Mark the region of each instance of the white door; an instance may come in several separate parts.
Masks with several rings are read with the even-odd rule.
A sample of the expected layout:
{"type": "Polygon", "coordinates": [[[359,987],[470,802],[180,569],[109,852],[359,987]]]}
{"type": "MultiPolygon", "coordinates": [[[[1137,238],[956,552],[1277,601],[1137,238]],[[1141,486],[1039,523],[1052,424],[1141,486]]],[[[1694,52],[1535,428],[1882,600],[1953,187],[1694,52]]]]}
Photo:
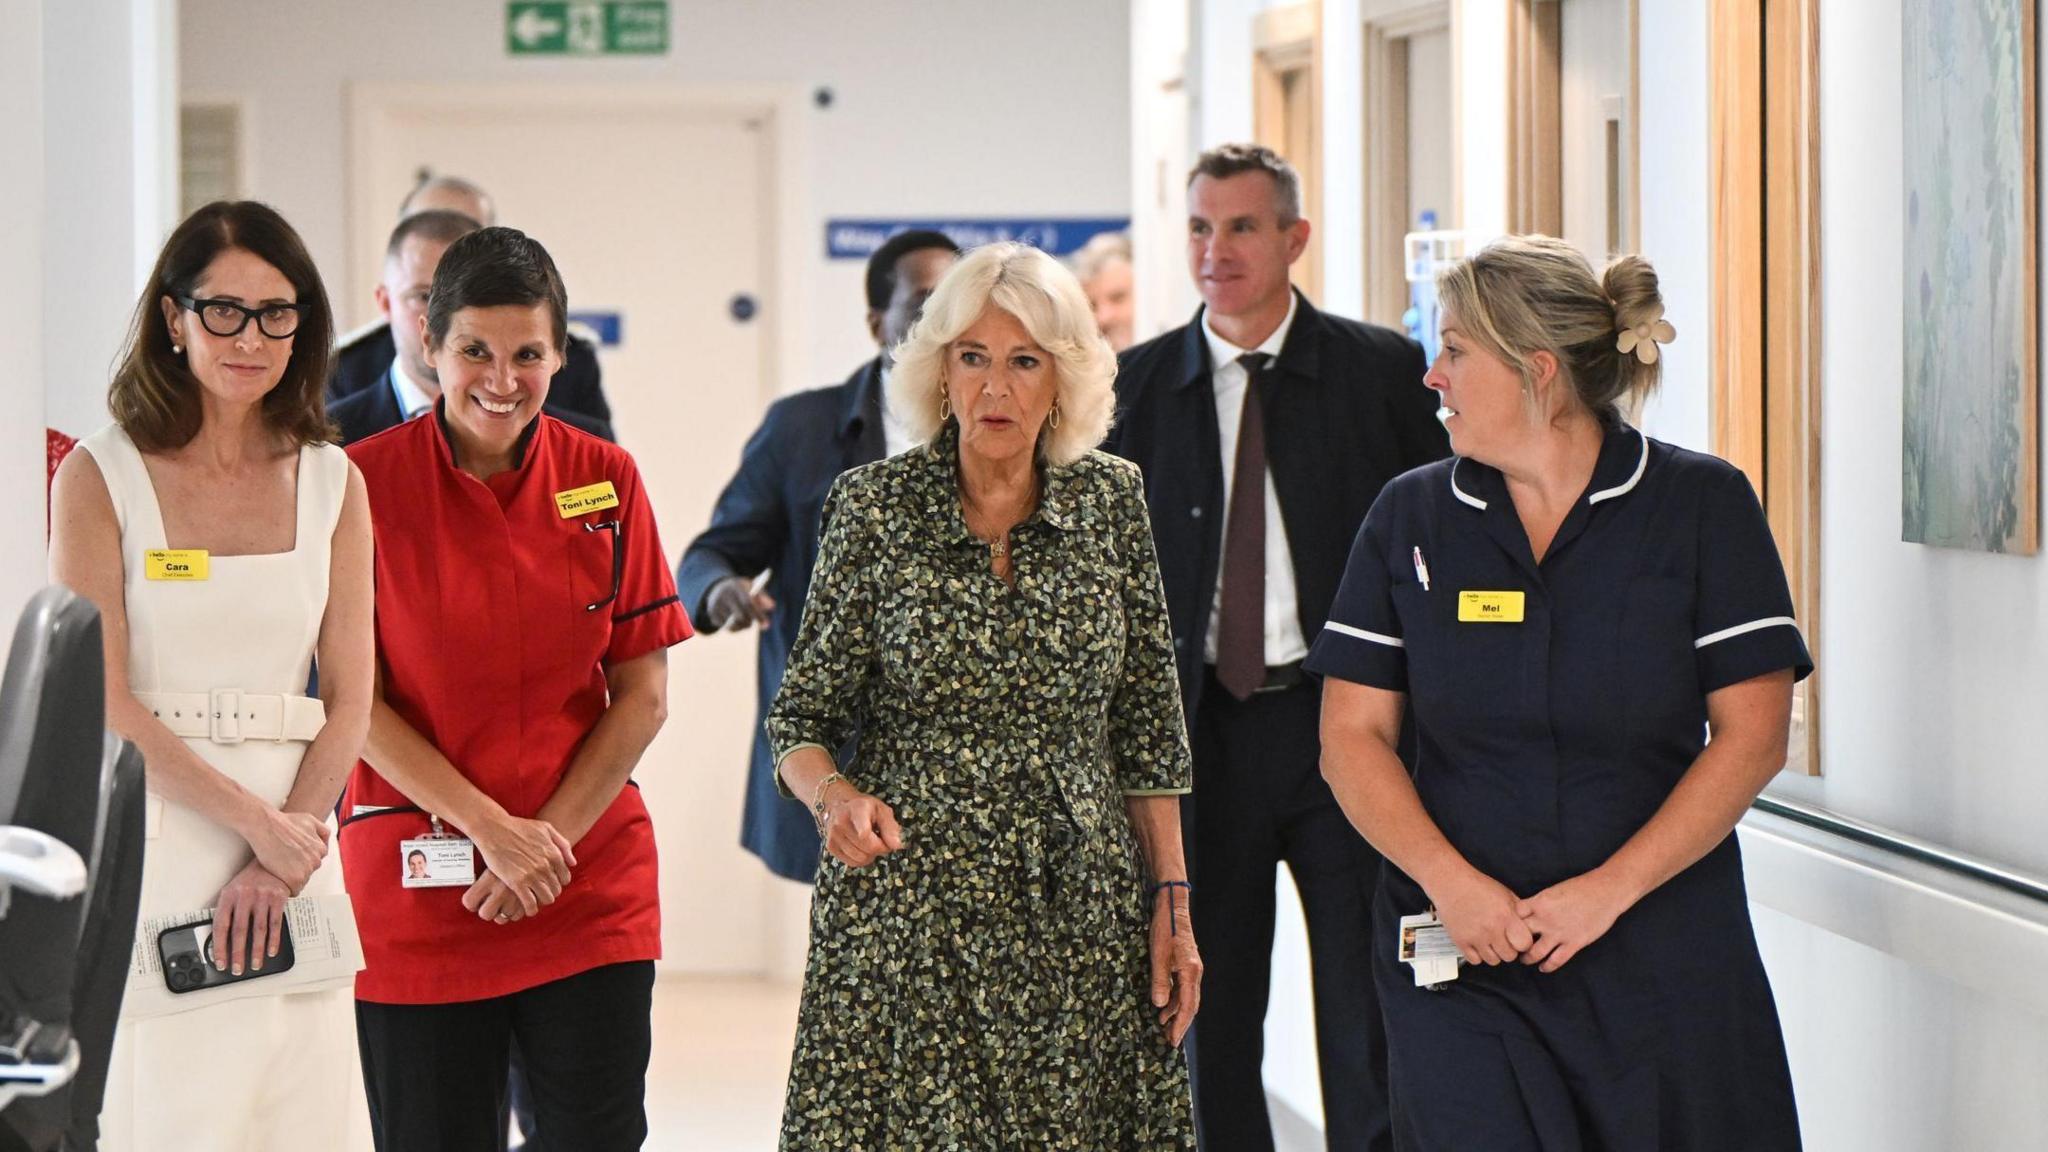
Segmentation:
{"type": "MultiPolygon", "coordinates": [[[[469,178],[493,195],[500,223],[519,228],[545,244],[563,274],[572,312],[617,312],[621,343],[599,349],[605,390],[621,444],[632,452],[646,481],[671,570],[688,540],[700,530],[773,391],[767,376],[771,235],[769,109],[665,94],[493,88],[367,89],[356,92],[351,158],[353,290],[339,311],[368,320],[379,261],[399,203],[422,169],[469,178]],[[740,295],[759,302],[751,320],[735,319],[731,304],[740,295]]],[[[696,972],[756,972],[769,968],[790,936],[790,902],[772,895],[767,872],[736,845],[754,708],[752,636],[693,639],[670,652],[670,719],[635,773],[655,822],[660,853],[665,970],[696,972]]]]}

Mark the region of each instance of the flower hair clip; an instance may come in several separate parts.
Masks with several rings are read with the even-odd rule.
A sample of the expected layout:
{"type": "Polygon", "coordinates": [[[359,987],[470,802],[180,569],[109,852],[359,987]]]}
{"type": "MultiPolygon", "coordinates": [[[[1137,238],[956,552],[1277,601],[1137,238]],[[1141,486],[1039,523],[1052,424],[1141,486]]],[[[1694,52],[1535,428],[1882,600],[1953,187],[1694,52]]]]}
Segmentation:
{"type": "Polygon", "coordinates": [[[1662,308],[1649,320],[1620,330],[1616,343],[1617,351],[1625,355],[1632,352],[1643,365],[1654,365],[1659,357],[1659,345],[1668,344],[1675,340],[1676,332],[1672,324],[1662,318],[1662,308]]]}

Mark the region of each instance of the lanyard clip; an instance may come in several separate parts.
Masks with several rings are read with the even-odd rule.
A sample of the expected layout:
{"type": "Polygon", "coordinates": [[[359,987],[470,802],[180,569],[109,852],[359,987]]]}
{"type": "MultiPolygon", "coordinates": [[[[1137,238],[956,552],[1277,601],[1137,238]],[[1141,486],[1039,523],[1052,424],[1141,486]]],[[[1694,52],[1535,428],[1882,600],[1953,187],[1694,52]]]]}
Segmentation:
{"type": "Polygon", "coordinates": [[[431,830],[428,839],[448,839],[453,838],[444,828],[438,815],[429,814],[431,830]]]}

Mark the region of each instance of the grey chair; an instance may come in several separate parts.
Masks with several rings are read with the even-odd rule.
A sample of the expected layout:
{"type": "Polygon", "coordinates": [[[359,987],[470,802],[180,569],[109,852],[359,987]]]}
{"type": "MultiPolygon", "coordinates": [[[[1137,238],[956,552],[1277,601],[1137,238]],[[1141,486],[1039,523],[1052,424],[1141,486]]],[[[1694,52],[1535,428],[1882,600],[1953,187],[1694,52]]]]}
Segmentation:
{"type": "Polygon", "coordinates": [[[109,735],[105,724],[100,617],[90,603],[61,588],[48,588],[34,597],[20,619],[0,690],[0,824],[44,835],[78,856],[86,870],[82,891],[65,900],[14,889],[0,919],[0,1083],[15,1097],[0,1109],[0,1149],[85,1151],[97,1147],[97,1121],[126,979],[140,894],[146,800],[141,757],[133,747],[109,735]],[[52,1066],[70,1073],[59,1083],[47,1073],[52,1066]]]}

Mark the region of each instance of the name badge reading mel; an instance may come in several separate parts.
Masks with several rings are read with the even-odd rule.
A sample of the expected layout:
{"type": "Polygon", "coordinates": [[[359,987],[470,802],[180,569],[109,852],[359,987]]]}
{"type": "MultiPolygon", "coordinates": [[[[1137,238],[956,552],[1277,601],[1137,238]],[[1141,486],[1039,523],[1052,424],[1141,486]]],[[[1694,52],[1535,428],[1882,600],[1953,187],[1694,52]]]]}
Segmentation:
{"type": "Polygon", "coordinates": [[[205,581],[209,579],[209,552],[198,549],[177,550],[146,550],[145,555],[145,577],[151,581],[205,581]]]}
{"type": "Polygon", "coordinates": [[[616,507],[620,502],[611,481],[602,481],[597,483],[561,492],[554,495],[562,518],[567,519],[588,513],[616,507]]]}
{"type": "Polygon", "coordinates": [[[1525,593],[1521,591],[1463,591],[1459,593],[1458,620],[1462,622],[1503,623],[1519,623],[1524,621],[1525,593]]]}

